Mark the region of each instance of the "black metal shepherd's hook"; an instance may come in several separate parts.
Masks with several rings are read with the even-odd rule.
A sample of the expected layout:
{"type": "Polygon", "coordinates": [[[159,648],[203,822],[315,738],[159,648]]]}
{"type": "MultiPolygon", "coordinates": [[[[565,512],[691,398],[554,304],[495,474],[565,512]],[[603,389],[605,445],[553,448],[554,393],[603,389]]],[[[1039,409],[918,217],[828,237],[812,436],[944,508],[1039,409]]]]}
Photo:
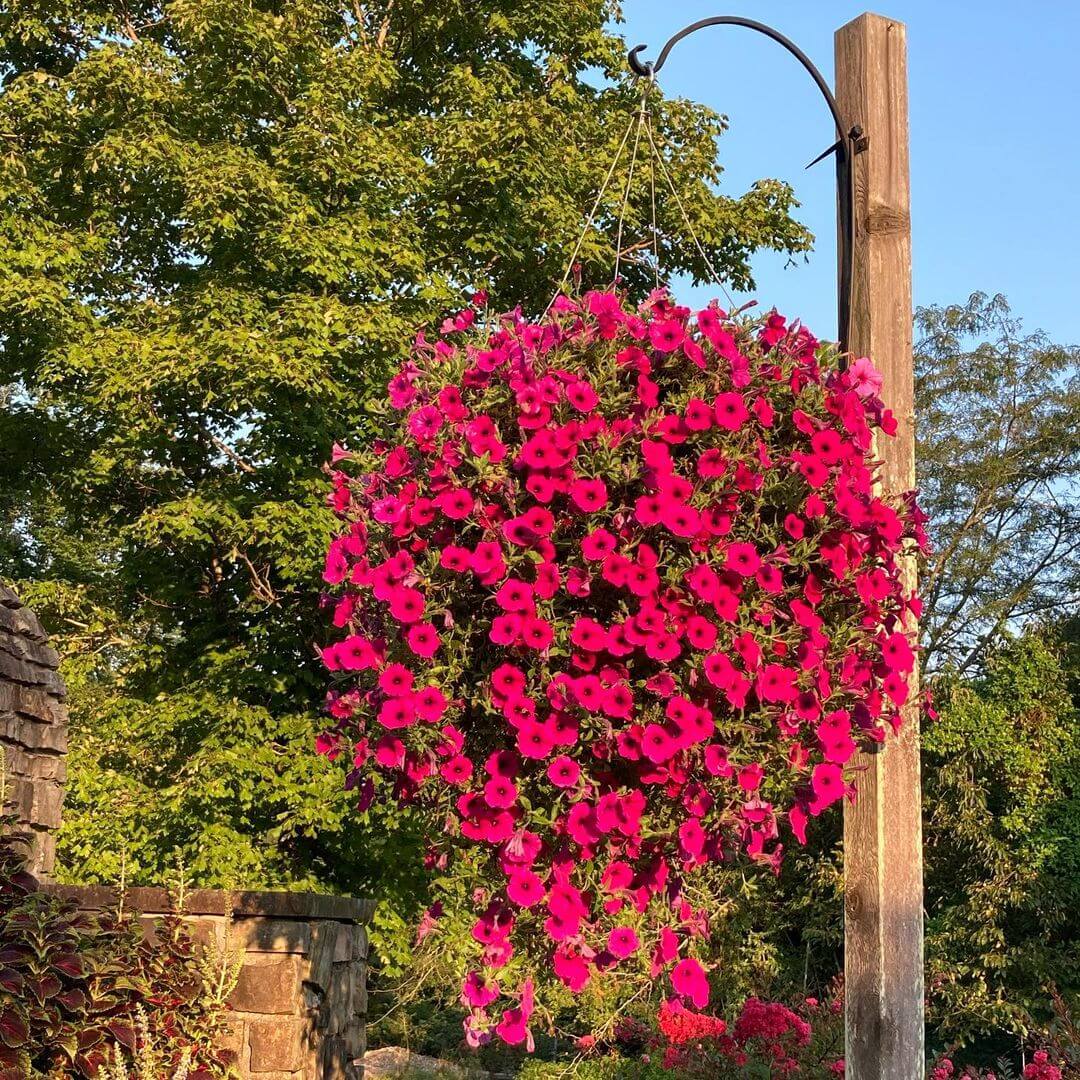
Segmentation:
{"type": "Polygon", "coordinates": [[[833,93],[821,73],[805,53],[788,38],[773,28],[757,21],[737,16],[717,16],[700,20],[682,29],[667,41],[655,62],[642,61],[638,55],[648,46],[640,45],[628,51],[628,65],[638,77],[652,78],[660,71],[673,47],[684,38],[702,28],[717,25],[737,25],[759,32],[780,44],[798,60],[811,76],[821,92],[831,112],[837,130],[837,140],[809,164],[808,168],[834,153],[836,161],[838,214],[840,223],[840,275],[838,305],[838,331],[841,350],[848,349],[853,281],[854,217],[853,155],[867,147],[862,129],[857,125],[845,132],[843,121],[833,93]]]}

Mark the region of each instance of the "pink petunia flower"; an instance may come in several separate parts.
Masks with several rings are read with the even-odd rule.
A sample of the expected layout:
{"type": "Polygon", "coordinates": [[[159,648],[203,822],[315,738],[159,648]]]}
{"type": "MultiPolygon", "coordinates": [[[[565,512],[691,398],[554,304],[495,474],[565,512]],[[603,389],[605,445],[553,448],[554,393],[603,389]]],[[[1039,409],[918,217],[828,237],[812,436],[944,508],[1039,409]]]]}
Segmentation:
{"type": "Polygon", "coordinates": [[[411,651],[416,655],[425,659],[431,659],[438,651],[441,643],[438,633],[433,625],[428,622],[416,622],[406,630],[406,641],[411,651]]]}
{"type": "Polygon", "coordinates": [[[565,755],[560,755],[551,762],[547,770],[547,776],[556,787],[569,788],[576,785],[580,776],[580,767],[574,760],[565,755]]]}
{"type": "Polygon", "coordinates": [[[620,959],[626,959],[635,953],[640,947],[640,942],[634,930],[627,926],[621,926],[611,929],[607,939],[607,948],[616,957],[620,959]]]}
{"type": "Polygon", "coordinates": [[[614,551],[617,542],[615,536],[605,529],[600,528],[592,531],[581,542],[582,553],[585,559],[591,561],[600,561],[604,559],[614,551]]]}
{"type": "Polygon", "coordinates": [[[682,323],[674,319],[655,321],[649,327],[649,339],[652,346],[658,352],[672,352],[681,346],[685,338],[685,329],[682,323]]]}
{"type": "Polygon", "coordinates": [[[671,973],[671,982],[675,992],[684,998],[688,998],[695,1007],[702,1009],[707,1006],[709,998],[709,983],[705,972],[698,960],[687,958],[677,962],[671,973]]]}
{"type": "Polygon", "coordinates": [[[750,415],[742,395],[735,392],[720,393],[714,400],[713,409],[716,425],[729,431],[736,431],[740,429],[750,415]]]}

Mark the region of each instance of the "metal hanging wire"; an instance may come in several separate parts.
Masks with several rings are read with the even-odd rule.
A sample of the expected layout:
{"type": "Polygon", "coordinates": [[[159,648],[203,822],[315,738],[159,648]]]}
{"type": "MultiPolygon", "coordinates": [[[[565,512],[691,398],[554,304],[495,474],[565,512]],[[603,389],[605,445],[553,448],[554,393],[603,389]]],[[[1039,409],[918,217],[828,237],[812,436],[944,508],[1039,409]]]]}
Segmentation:
{"type": "MultiPolygon", "coordinates": [[[[854,213],[854,181],[853,156],[866,148],[867,139],[860,125],[845,126],[835,99],[825,79],[803,51],[785,36],[767,25],[741,16],[718,16],[700,20],[681,30],[665,43],[656,62],[643,61],[639,55],[647,46],[641,45],[630,50],[627,59],[633,73],[645,81],[641,108],[638,113],[638,136],[635,140],[634,161],[647,105],[647,95],[654,85],[656,75],[677,43],[699,29],[719,25],[735,25],[761,33],[781,45],[798,60],[813,79],[829,107],[837,132],[837,140],[814,160],[810,166],[833,154],[836,163],[838,213],[840,224],[840,274],[838,302],[838,336],[841,348],[846,351],[851,315],[853,283],[854,213]]],[[[659,288],[659,240],[656,214],[655,173],[657,160],[692,241],[713,279],[733,308],[735,303],[698,237],[657,145],[653,130],[651,110],[648,110],[647,134],[651,150],[650,171],[654,280],[659,288]]],[[[610,183],[634,125],[632,117],[572,253],[565,272],[545,310],[545,316],[568,280],[584,239],[593,224],[603,196],[610,183]]],[[[615,267],[616,285],[622,252],[622,231],[634,165],[633,160],[620,212],[615,267]]]]}
{"type": "Polygon", "coordinates": [[[829,156],[835,156],[838,212],[840,228],[839,250],[840,276],[838,295],[838,336],[841,350],[846,352],[849,336],[854,287],[853,268],[855,225],[854,218],[854,174],[853,157],[867,148],[868,138],[860,125],[846,126],[835,98],[825,78],[805,53],[786,36],[766,24],[740,16],[715,16],[702,19],[680,30],[665,43],[655,61],[643,61],[640,56],[647,46],[640,45],[630,50],[627,57],[628,65],[635,75],[652,83],[675,45],[698,30],[713,26],[732,25],[748,29],[768,37],[794,56],[813,79],[828,107],[836,130],[836,141],[811,162],[808,168],[829,156]]]}
{"type": "MultiPolygon", "coordinates": [[[[654,286],[658,291],[660,287],[660,280],[659,267],[660,263],[659,250],[659,238],[656,207],[656,156],[653,152],[650,156],[650,195],[654,280],[654,286]]],[[[654,143],[652,135],[652,115],[650,110],[648,125],[648,130],[650,145],[654,143]]]]}
{"type": "Polygon", "coordinates": [[[544,310],[545,317],[566,285],[588,232],[594,225],[604,195],[610,186],[633,131],[634,137],[630,153],[626,179],[618,212],[613,279],[613,288],[619,285],[626,219],[643,133],[649,154],[649,191],[650,225],[654,286],[660,288],[660,243],[657,210],[656,180],[657,164],[677,207],[687,232],[710,275],[732,308],[737,306],[696,231],[659,148],[654,128],[653,110],[649,106],[648,98],[655,85],[654,76],[650,72],[644,82],[639,108],[629,121],[614,156],[575,243],[563,274],[555,291],[544,310]]]}
{"type": "MultiPolygon", "coordinates": [[[[724,282],[707,253],[693,225],[654,138],[651,122],[647,129],[653,163],[658,163],[681,215],[685,226],[702,260],[709,271],[715,284],[719,287],[731,308],[738,306],[726,287],[724,282]]],[[[654,234],[656,227],[654,202],[654,234]]]]}
{"type": "Polygon", "coordinates": [[[625,213],[629,200],[642,132],[648,115],[647,108],[647,98],[651,83],[651,79],[643,88],[633,149],[631,154],[626,184],[620,206],[616,239],[616,247],[613,280],[614,285],[618,286],[620,264],[622,253],[622,241],[624,225],[625,213]]]}
{"type": "Polygon", "coordinates": [[[610,184],[634,126],[635,117],[631,116],[610,166],[584,222],[582,229],[575,243],[563,274],[542,315],[546,316],[557,298],[562,292],[569,278],[585,238],[593,225],[604,195],[610,184]]]}

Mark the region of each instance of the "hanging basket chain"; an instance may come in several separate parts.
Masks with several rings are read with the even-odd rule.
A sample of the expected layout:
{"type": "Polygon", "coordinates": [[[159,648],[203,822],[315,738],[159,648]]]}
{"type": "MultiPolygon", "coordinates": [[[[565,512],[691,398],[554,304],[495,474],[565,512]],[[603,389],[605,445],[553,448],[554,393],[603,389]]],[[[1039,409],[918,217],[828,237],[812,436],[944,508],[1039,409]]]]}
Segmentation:
{"type": "MultiPolygon", "coordinates": [[[[650,192],[654,282],[654,286],[658,291],[660,287],[660,271],[659,238],[656,207],[656,153],[651,153],[650,158],[650,192]]],[[[652,134],[653,118],[650,110],[648,125],[648,130],[650,146],[654,145],[652,134]]]]}
{"type": "Polygon", "coordinates": [[[648,82],[643,85],[636,133],[628,171],[627,179],[619,212],[616,241],[615,258],[613,278],[613,285],[617,287],[619,280],[619,272],[622,253],[622,242],[625,214],[629,200],[642,132],[645,125],[647,114],[647,96],[652,82],[648,82]]]}
{"type": "Polygon", "coordinates": [[[593,227],[604,195],[610,186],[633,131],[634,139],[629,158],[629,167],[618,214],[613,279],[613,288],[619,284],[626,211],[628,207],[643,131],[648,142],[650,175],[651,244],[653,257],[653,275],[656,288],[660,288],[660,252],[656,192],[656,173],[657,163],[680,213],[684,226],[713,281],[721,291],[732,309],[738,306],[701,242],[658,146],[654,130],[653,112],[648,103],[648,96],[655,84],[655,76],[650,72],[643,86],[639,110],[629,120],[615,154],[575,243],[563,274],[543,313],[545,317],[568,281],[586,236],[593,227]]]}

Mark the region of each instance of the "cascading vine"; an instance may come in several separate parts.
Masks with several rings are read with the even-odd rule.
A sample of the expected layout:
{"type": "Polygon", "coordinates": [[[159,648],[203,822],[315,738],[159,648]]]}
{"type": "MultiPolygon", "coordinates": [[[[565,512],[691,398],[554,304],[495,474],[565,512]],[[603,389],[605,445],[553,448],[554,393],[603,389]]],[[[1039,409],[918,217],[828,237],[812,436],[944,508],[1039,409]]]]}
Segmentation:
{"type": "Polygon", "coordinates": [[[844,365],[837,350],[778,315],[727,314],[715,303],[694,314],[659,289],[635,310],[610,291],[558,297],[541,320],[487,313],[482,293],[430,341],[422,334],[388,387],[392,415],[383,438],[355,451],[335,449],[331,503],[345,524],[328,552],[325,575],[339,638],[322,651],[332,678],[323,753],[351,756],[362,809],[378,798],[409,804],[429,824],[429,865],[461,883],[425,921],[423,934],[461,930],[462,993],[468,1039],[531,1043],[530,1017],[559,985],[578,993],[594,979],[612,978],[625,998],[653,992],[671,1007],[709,1003],[708,943],[719,869],[741,858],[777,870],[789,836],[804,842],[809,822],[858,788],[852,755],[898,729],[915,657],[909,622],[920,605],[905,583],[904,560],[927,542],[914,494],[888,500],[877,491],[874,440],[893,434],[897,422],[881,402],[881,376],[865,357],[844,365]]]}

